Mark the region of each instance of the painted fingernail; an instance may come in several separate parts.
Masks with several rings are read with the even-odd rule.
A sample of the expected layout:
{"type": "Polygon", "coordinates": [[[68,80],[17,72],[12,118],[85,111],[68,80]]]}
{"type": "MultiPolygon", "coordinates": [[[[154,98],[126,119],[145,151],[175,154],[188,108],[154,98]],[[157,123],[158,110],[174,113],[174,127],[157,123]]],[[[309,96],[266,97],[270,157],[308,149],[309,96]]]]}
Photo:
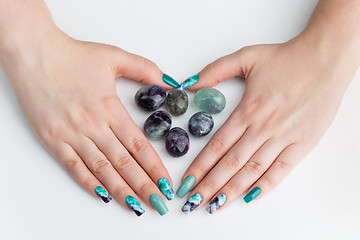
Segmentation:
{"type": "Polygon", "coordinates": [[[130,209],[138,216],[142,216],[141,215],[146,212],[145,211],[143,207],[141,205],[137,200],[137,199],[130,195],[129,195],[125,198],[125,202],[130,209]]]}
{"type": "Polygon", "coordinates": [[[212,214],[223,205],[226,201],[226,196],[225,194],[221,194],[219,195],[211,201],[211,202],[206,209],[210,214],[212,214]]]}
{"type": "Polygon", "coordinates": [[[189,199],[184,205],[181,210],[182,210],[183,213],[187,215],[188,214],[192,212],[203,200],[203,197],[198,193],[196,193],[189,198],[189,199]]]}
{"type": "Polygon", "coordinates": [[[112,198],[106,190],[100,186],[98,186],[95,188],[95,192],[105,203],[109,203],[112,199],[112,198]]]}
{"type": "Polygon", "coordinates": [[[166,84],[175,88],[179,87],[179,83],[174,79],[170,76],[164,73],[163,74],[162,79],[166,84]]]}
{"type": "Polygon", "coordinates": [[[195,177],[191,175],[189,175],[189,176],[184,179],[186,180],[184,180],[179,188],[176,193],[178,197],[183,198],[193,186],[195,183],[195,177]]]}
{"type": "Polygon", "coordinates": [[[187,79],[178,86],[177,89],[183,90],[193,85],[199,80],[199,76],[197,74],[187,79]]]}
{"type": "Polygon", "coordinates": [[[168,209],[165,203],[162,198],[158,195],[156,194],[152,194],[149,199],[149,200],[152,205],[162,217],[164,215],[168,212],[168,209]]]}
{"type": "Polygon", "coordinates": [[[166,178],[160,178],[158,181],[158,185],[161,191],[168,200],[170,200],[174,199],[175,196],[174,191],[171,186],[169,182],[166,178]]]}
{"type": "Polygon", "coordinates": [[[251,202],[253,200],[260,194],[261,190],[259,187],[256,187],[250,191],[244,198],[244,201],[247,203],[251,202]]]}

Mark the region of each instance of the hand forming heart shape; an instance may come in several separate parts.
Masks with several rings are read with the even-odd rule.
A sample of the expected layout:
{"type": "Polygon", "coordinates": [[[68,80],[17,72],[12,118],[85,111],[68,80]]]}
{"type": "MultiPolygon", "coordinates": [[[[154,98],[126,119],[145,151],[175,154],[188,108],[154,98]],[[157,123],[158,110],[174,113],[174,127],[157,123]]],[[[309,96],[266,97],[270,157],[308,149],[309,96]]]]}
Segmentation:
{"type": "MultiPolygon", "coordinates": [[[[22,41],[0,41],[0,62],[15,90],[19,103],[35,132],[43,144],[81,186],[94,196],[99,196],[105,202],[109,202],[113,197],[121,204],[130,208],[140,217],[145,211],[140,202],[139,197],[147,204],[151,204],[162,216],[168,212],[164,196],[169,200],[175,197],[170,176],[156,152],[124,108],[115,90],[114,79],[123,76],[147,84],[156,84],[169,89],[163,80],[163,73],[154,63],[143,57],[129,53],[114,46],[74,40],[63,33],[54,25],[45,7],[31,11],[39,6],[29,5],[28,19],[48,19],[38,24],[39,31],[32,34],[27,34],[27,28],[12,26],[23,23],[12,22],[11,28],[19,30],[22,41]]],[[[353,53],[358,46],[354,44],[345,44],[347,48],[336,49],[324,43],[318,35],[305,30],[301,35],[288,42],[282,44],[250,46],[215,61],[198,73],[199,81],[188,89],[192,91],[214,86],[220,82],[233,77],[245,78],[246,86],[242,101],[185,172],[177,196],[182,197],[191,190],[189,197],[182,210],[186,214],[210,201],[207,211],[212,213],[221,207],[229,205],[242,194],[250,189],[244,199],[247,203],[260,196],[264,195],[277,185],[314,146],[321,138],[333,119],[347,87],[359,64],[359,57],[353,53]],[[352,64],[347,64],[350,59],[352,64]]],[[[329,18],[319,18],[312,26],[329,18]]]]}

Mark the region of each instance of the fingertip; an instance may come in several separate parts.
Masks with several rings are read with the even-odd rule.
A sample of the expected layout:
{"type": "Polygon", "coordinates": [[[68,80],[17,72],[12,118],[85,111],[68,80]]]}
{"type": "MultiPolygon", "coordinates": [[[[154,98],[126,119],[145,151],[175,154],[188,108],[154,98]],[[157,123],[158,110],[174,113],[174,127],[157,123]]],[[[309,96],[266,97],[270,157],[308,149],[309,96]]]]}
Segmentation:
{"type": "Polygon", "coordinates": [[[196,75],[198,75],[199,79],[195,84],[188,88],[188,90],[193,91],[198,91],[198,90],[206,87],[210,87],[214,86],[208,81],[207,82],[206,74],[202,73],[204,72],[200,72],[196,75]]]}

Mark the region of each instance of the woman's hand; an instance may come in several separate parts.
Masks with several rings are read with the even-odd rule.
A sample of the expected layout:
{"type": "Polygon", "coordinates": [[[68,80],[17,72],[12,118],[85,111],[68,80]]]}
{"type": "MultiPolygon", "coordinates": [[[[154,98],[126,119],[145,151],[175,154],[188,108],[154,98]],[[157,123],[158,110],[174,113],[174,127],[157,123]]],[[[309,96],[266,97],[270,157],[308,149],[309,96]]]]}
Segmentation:
{"type": "Polygon", "coordinates": [[[192,90],[213,86],[222,81],[237,76],[246,79],[246,89],[239,105],[196,158],[184,174],[183,185],[178,192],[179,197],[184,196],[189,188],[194,184],[190,197],[182,209],[184,213],[188,213],[198,206],[203,206],[210,201],[207,211],[212,213],[222,206],[228,206],[241,195],[245,192],[250,191],[243,199],[248,203],[258,197],[263,196],[276,186],[316,144],[321,138],[334,118],[347,86],[356,70],[356,64],[351,59],[340,56],[336,58],[319,51],[322,47],[306,43],[307,39],[298,38],[283,44],[250,46],[217,60],[206,67],[199,73],[199,81],[193,86],[192,90]]]}
{"type": "MultiPolygon", "coordinates": [[[[93,195],[97,194],[106,202],[111,200],[110,194],[123,205],[127,204],[138,215],[143,214],[143,209],[135,199],[138,195],[147,203],[151,202],[161,215],[167,212],[166,206],[161,199],[165,199],[157,186],[159,179],[164,178],[162,183],[166,185],[166,178],[171,189],[172,180],[159,157],[140,129],[135,124],[122,104],[115,90],[114,78],[122,76],[139,81],[145,84],[157,84],[167,87],[162,81],[162,72],[154,63],[145,58],[132,54],[113,46],[75,40],[56,30],[51,30],[48,35],[29,47],[21,45],[21,52],[16,47],[4,49],[2,59],[2,65],[15,90],[20,105],[34,130],[43,144],[81,186],[93,195]]],[[[171,193],[168,198],[172,198],[171,193]]]]}

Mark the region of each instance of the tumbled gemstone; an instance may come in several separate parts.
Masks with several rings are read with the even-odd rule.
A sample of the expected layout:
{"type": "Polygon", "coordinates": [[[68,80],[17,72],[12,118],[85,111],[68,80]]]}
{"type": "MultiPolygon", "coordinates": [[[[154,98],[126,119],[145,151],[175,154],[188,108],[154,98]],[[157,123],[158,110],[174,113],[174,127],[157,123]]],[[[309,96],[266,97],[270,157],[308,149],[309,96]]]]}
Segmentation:
{"type": "Polygon", "coordinates": [[[190,118],[188,126],[189,126],[189,130],[192,135],[199,137],[207,135],[213,129],[214,125],[214,121],[212,117],[209,113],[203,112],[197,112],[190,118]]]}
{"type": "Polygon", "coordinates": [[[225,96],[219,91],[213,88],[204,88],[197,91],[197,92],[194,97],[194,102],[197,107],[201,110],[207,112],[211,114],[215,114],[220,112],[225,108],[226,102],[225,96]]]}
{"type": "Polygon", "coordinates": [[[144,127],[144,131],[145,133],[149,138],[157,140],[162,138],[163,137],[167,134],[171,127],[171,123],[172,123],[171,117],[167,112],[163,111],[160,110],[155,112],[148,117],[145,122],[144,127]]]}
{"type": "Polygon", "coordinates": [[[167,134],[165,139],[166,141],[166,148],[169,154],[173,156],[174,157],[179,157],[184,155],[188,152],[190,144],[189,136],[188,135],[185,130],[182,129],[178,127],[175,127],[170,130],[167,134]]]}
{"type": "Polygon", "coordinates": [[[179,116],[183,114],[187,111],[188,105],[188,97],[185,91],[180,90],[176,89],[173,89],[169,91],[167,96],[166,99],[166,104],[171,114],[175,116],[179,116]]]}
{"type": "Polygon", "coordinates": [[[150,85],[142,87],[138,90],[135,96],[135,100],[139,107],[146,111],[152,111],[156,110],[161,107],[164,103],[166,98],[166,92],[161,86],[157,85],[150,85]]]}

